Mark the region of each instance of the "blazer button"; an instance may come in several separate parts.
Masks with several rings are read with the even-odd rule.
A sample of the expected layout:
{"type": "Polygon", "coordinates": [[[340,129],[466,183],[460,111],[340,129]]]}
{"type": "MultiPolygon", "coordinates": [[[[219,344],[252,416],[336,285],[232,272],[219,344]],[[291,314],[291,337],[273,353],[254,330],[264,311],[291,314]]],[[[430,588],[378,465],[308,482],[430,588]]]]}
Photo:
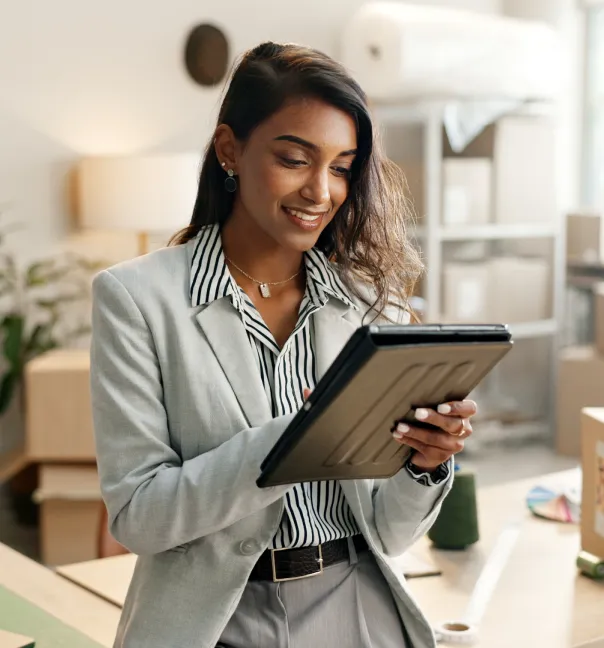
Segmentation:
{"type": "Polygon", "coordinates": [[[255,540],[251,539],[248,539],[241,542],[240,546],[240,550],[243,555],[252,555],[258,551],[258,546],[255,540]]]}

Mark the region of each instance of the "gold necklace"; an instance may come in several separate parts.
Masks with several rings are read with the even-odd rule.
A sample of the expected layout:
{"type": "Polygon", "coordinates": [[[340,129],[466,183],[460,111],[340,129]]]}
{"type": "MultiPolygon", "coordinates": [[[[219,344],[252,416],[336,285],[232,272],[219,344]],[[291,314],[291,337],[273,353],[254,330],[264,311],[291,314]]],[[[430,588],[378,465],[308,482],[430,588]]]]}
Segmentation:
{"type": "Polygon", "coordinates": [[[240,273],[253,282],[259,285],[259,292],[263,298],[270,298],[271,294],[269,286],[275,286],[282,285],[289,282],[298,276],[302,272],[302,268],[286,280],[275,282],[262,282],[252,277],[236,265],[230,258],[225,255],[225,259],[237,269],[240,273]]]}

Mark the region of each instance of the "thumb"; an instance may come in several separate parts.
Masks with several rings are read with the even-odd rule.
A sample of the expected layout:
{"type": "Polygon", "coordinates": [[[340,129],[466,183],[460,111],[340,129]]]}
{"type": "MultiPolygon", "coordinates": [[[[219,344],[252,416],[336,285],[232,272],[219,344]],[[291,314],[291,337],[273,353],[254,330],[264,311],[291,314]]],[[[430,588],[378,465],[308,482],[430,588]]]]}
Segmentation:
{"type": "Polygon", "coordinates": [[[304,400],[307,400],[310,395],[312,392],[312,390],[308,388],[304,388],[303,390],[303,394],[304,400]]]}

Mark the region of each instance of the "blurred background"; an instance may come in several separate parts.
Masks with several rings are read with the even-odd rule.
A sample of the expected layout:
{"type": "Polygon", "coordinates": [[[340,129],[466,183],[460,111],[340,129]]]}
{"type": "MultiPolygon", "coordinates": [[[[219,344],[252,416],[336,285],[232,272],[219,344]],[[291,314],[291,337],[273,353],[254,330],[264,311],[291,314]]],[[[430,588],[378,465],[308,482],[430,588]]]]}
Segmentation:
{"type": "Polygon", "coordinates": [[[505,322],[513,332],[517,347],[475,393],[481,412],[461,462],[476,468],[480,485],[576,466],[580,459],[580,408],[604,405],[604,287],[604,118],[604,3],[575,0],[427,0],[379,2],[346,0],[192,2],[188,0],[89,3],[63,0],[45,3],[22,0],[0,6],[0,330],[0,541],[50,565],[94,558],[98,553],[99,496],[88,395],[89,281],[99,269],[165,245],[170,235],[189,221],[199,161],[214,124],[222,90],[232,63],[243,51],[267,39],[315,46],[344,63],[366,90],[388,155],[404,170],[417,220],[410,230],[427,266],[413,303],[425,322],[505,322]]]}

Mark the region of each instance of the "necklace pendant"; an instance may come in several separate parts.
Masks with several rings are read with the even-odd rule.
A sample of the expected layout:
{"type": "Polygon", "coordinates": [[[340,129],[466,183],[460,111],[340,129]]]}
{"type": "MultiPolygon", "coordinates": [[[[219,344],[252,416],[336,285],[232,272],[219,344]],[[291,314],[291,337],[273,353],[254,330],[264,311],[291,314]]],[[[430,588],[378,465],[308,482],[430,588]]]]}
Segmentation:
{"type": "Polygon", "coordinates": [[[265,283],[261,283],[259,286],[259,290],[262,297],[265,298],[270,298],[271,294],[269,286],[265,283]]]}

